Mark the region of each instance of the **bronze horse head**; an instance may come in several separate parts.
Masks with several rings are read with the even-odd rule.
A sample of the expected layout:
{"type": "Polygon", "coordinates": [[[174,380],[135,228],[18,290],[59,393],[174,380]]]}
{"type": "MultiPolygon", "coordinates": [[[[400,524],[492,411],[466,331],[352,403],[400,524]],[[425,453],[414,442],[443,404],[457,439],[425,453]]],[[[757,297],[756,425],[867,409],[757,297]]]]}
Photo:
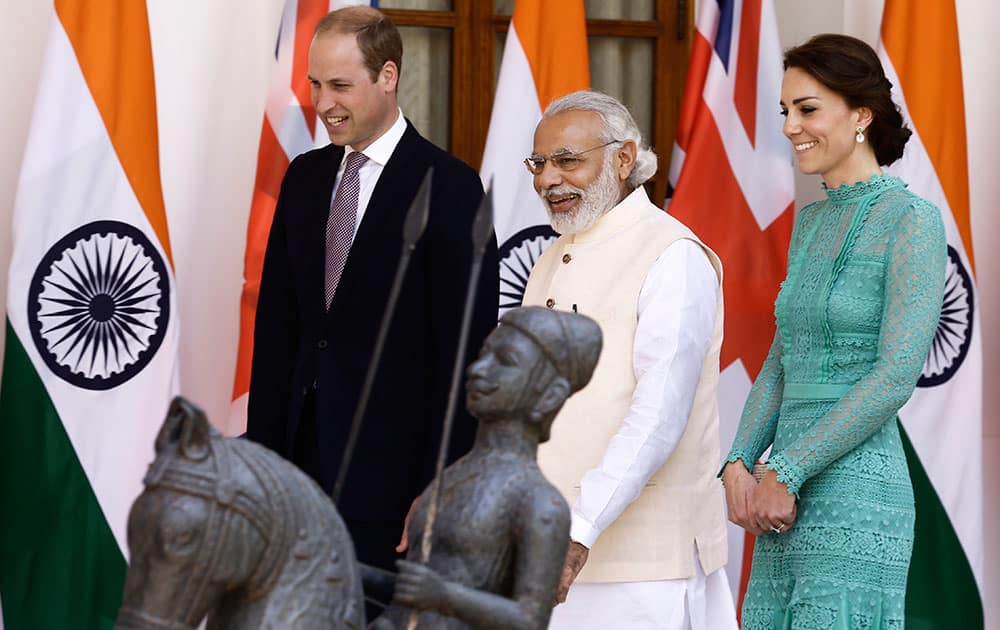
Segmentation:
{"type": "Polygon", "coordinates": [[[245,440],[227,439],[212,428],[199,408],[179,397],[172,404],[155,443],[156,456],[144,479],[145,489],[132,506],[128,526],[128,542],[131,556],[117,628],[121,630],[154,629],[195,629],[207,614],[207,628],[295,628],[300,630],[365,627],[362,585],[349,533],[330,500],[315,483],[294,466],[266,448],[245,440]]]}

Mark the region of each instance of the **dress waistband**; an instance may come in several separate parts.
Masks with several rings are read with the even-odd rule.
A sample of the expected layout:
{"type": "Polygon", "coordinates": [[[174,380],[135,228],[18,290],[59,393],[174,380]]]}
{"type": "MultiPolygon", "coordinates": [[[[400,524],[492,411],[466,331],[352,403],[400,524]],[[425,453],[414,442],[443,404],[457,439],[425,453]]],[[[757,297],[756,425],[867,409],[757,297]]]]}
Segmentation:
{"type": "Polygon", "coordinates": [[[785,383],[783,391],[783,396],[787,399],[805,399],[828,400],[839,400],[854,386],[850,384],[810,383],[785,383]]]}

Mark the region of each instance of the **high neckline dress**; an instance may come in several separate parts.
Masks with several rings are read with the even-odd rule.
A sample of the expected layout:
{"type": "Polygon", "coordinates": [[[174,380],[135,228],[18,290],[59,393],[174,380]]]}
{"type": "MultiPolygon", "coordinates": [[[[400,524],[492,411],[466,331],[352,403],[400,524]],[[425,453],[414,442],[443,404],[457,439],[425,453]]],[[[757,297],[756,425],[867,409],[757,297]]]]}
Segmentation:
{"type": "Polygon", "coordinates": [[[797,522],[783,533],[758,536],[742,616],[743,630],[903,629],[906,581],[913,542],[914,500],[896,413],[912,394],[934,336],[942,304],[947,245],[939,209],[908,191],[900,179],[878,174],[867,181],[826,190],[826,198],[803,208],[797,217],[790,246],[788,272],[775,305],[777,329],[770,352],[750,392],[728,461],[742,460],[749,467],[771,446],[768,465],[798,498],[797,522]]]}

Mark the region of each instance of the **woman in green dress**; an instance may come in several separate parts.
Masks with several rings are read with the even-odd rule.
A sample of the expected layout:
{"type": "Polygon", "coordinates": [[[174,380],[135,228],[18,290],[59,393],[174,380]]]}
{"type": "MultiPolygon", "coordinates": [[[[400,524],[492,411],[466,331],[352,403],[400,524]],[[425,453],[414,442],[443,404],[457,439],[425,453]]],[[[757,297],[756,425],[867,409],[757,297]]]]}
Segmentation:
{"type": "Polygon", "coordinates": [[[797,216],[790,245],[788,271],[775,305],[777,330],[767,358],[751,390],[732,449],[723,470],[730,519],[758,536],[742,614],[743,630],[784,629],[903,630],[906,580],[913,542],[914,501],[896,413],[913,392],[932,341],[942,305],[947,242],[939,210],[880,169],[900,158],[910,133],[890,95],[891,86],[874,51],[862,41],[842,35],[820,35],[785,53],[781,102],[785,134],[792,143],[802,172],[821,174],[827,198],[804,207],[797,216]],[[750,469],[768,447],[772,447],[763,478],[757,483],[750,469]]]}

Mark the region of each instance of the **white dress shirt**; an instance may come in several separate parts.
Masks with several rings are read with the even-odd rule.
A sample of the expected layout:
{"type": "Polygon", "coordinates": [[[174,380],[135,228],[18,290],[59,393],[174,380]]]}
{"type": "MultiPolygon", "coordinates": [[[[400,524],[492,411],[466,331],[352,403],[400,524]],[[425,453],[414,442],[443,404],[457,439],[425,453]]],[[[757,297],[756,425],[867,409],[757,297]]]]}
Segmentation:
{"type": "MultiPolygon", "coordinates": [[[[397,108],[397,118],[390,128],[362,151],[368,160],[359,168],[359,181],[360,187],[358,209],[352,239],[356,236],[358,228],[364,216],[365,211],[384,168],[402,137],[406,129],[406,122],[401,110],[397,108]]],[[[331,199],[331,208],[345,169],[347,157],[356,150],[346,145],[343,157],[336,173],[331,199]]]]}
{"type": "Polygon", "coordinates": [[[640,292],[637,311],[638,318],[633,350],[633,362],[637,383],[628,414],[606,448],[600,464],[587,472],[581,480],[580,495],[572,507],[571,538],[589,548],[599,536],[639,495],[652,475],[667,461],[684,432],[697,387],[702,366],[710,344],[719,296],[718,278],[703,249],[690,239],[680,239],[668,246],[649,270],[640,292]]]}

